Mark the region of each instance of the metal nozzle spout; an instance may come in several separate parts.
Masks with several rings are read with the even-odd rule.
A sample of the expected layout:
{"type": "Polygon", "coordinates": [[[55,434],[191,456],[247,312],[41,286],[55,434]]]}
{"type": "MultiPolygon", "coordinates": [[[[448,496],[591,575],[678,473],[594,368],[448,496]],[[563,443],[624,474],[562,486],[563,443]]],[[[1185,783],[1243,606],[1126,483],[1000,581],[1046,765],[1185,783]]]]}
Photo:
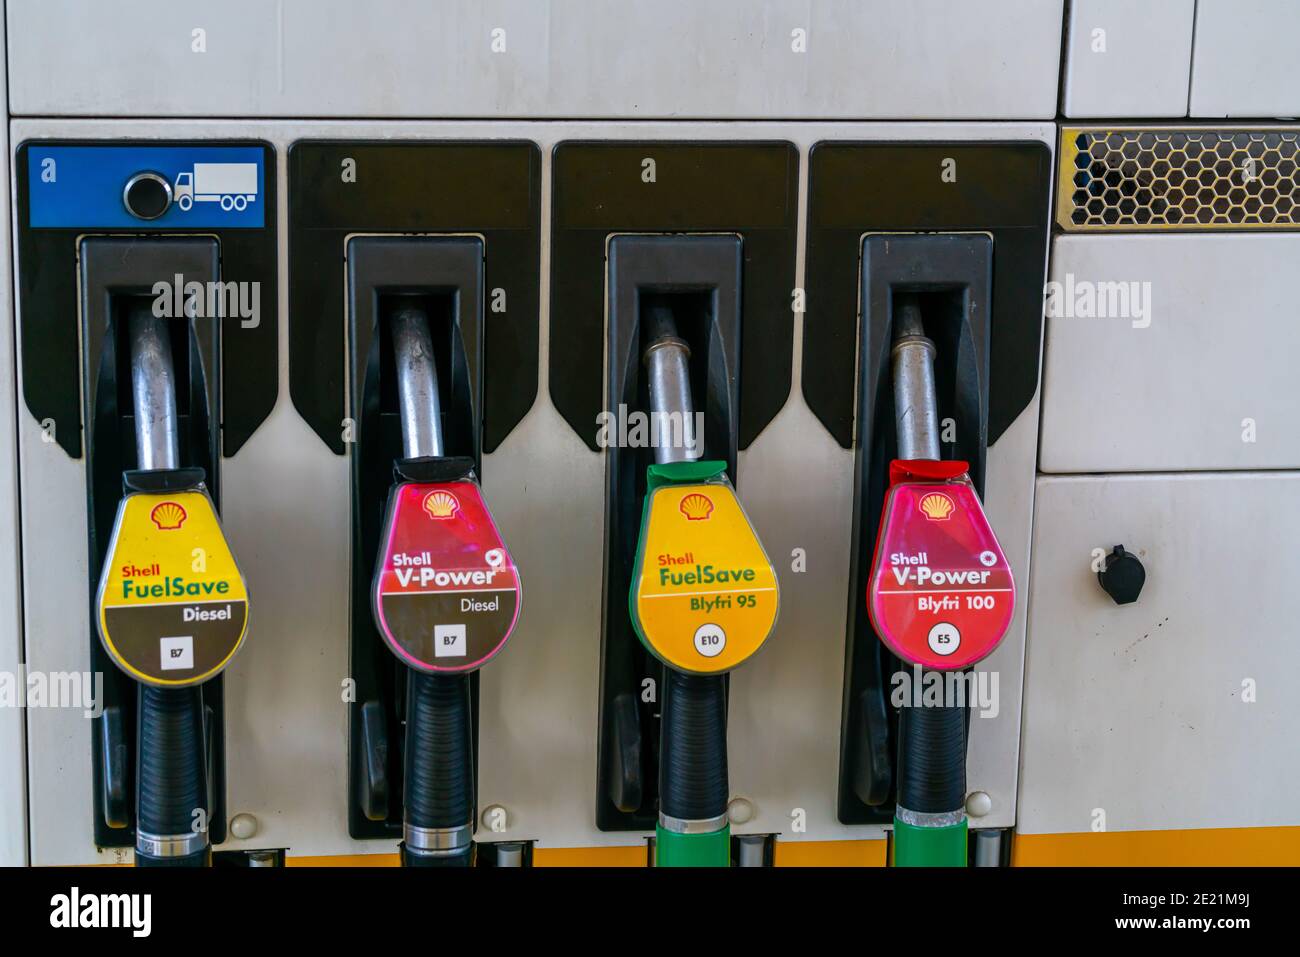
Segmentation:
{"type": "Polygon", "coordinates": [[[656,463],[663,464],[696,460],[699,456],[691,389],[689,364],[690,350],[688,344],[678,337],[672,311],[669,306],[657,305],[649,308],[644,319],[648,343],[642,356],[647,370],[652,439],[656,463]]]}
{"type": "Polygon", "coordinates": [[[898,458],[938,460],[941,456],[938,414],[934,369],[936,350],[934,344],[925,334],[919,300],[911,294],[897,298],[894,323],[895,335],[892,356],[898,458]]]}
{"type": "Polygon", "coordinates": [[[438,457],[444,454],[438,381],[434,349],[426,310],[415,306],[402,306],[393,313],[391,321],[397,374],[397,384],[404,452],[408,458],[438,457]]]}
{"type": "Polygon", "coordinates": [[[141,303],[131,307],[128,317],[133,408],[137,454],[137,467],[143,470],[175,469],[179,467],[179,439],[174,367],[167,319],[155,317],[149,305],[141,303]]]}

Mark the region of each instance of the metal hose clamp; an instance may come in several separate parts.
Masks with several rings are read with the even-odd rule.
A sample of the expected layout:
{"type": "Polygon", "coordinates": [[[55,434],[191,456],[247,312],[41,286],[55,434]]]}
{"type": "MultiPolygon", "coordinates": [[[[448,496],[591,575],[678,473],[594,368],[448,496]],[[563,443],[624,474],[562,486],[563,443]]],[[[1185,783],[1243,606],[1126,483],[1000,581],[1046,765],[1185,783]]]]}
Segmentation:
{"type": "Polygon", "coordinates": [[[174,835],[152,835],[137,830],[136,841],[136,854],[154,858],[171,858],[184,857],[203,851],[209,844],[206,832],[191,832],[174,835]]]}
{"type": "Polygon", "coordinates": [[[404,841],[408,850],[421,855],[449,855],[461,852],[472,843],[473,830],[471,823],[449,828],[425,828],[408,823],[404,823],[404,841]]]}
{"type": "Polygon", "coordinates": [[[726,812],[713,818],[692,820],[675,818],[662,813],[659,816],[659,824],[664,830],[678,834],[696,834],[713,833],[722,829],[729,822],[726,812]]]}
{"type": "Polygon", "coordinates": [[[944,812],[920,812],[912,811],[901,806],[896,806],[895,816],[899,821],[915,827],[930,828],[936,828],[947,827],[960,824],[965,821],[967,816],[964,809],[944,812]]]}

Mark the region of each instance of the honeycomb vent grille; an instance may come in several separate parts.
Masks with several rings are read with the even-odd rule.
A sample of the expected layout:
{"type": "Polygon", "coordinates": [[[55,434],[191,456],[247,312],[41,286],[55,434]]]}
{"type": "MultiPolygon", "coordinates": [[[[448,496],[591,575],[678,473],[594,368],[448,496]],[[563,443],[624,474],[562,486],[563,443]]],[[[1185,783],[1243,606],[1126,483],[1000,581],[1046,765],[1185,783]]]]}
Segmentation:
{"type": "Polygon", "coordinates": [[[1137,230],[1300,229],[1300,127],[1256,129],[1063,129],[1057,219],[1064,231],[1137,230]]]}

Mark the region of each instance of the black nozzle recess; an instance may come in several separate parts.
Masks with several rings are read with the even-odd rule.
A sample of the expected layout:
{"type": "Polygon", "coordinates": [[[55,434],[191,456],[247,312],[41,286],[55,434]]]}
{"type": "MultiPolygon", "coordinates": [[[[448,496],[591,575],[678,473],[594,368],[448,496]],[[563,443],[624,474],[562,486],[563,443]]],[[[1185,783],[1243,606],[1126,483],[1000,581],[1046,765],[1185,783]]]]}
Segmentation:
{"type": "Polygon", "coordinates": [[[645,328],[642,339],[648,344],[652,344],[661,339],[668,339],[679,342],[685,347],[685,342],[679,339],[674,311],[671,305],[661,301],[657,302],[653,301],[648,303],[644,313],[643,320],[645,328]]]}
{"type": "Polygon", "coordinates": [[[724,678],[719,675],[689,675],[667,668],[665,675],[661,728],[660,809],[662,815],[682,821],[699,821],[716,819],[726,814],[728,798],[728,768],[726,738],[726,708],[724,678]]]}
{"type": "Polygon", "coordinates": [[[208,794],[201,690],[197,687],[174,689],[141,685],[139,691],[138,723],[137,840],[136,862],[138,866],[203,866],[209,863],[210,849],[207,839],[208,794]],[[178,847],[175,838],[186,838],[189,845],[202,843],[200,848],[183,854],[155,853],[145,849],[151,842],[178,847]]]}
{"type": "MultiPolygon", "coordinates": [[[[434,675],[408,670],[404,793],[405,825],[423,830],[444,831],[472,827],[474,815],[474,791],[469,675],[434,675]]],[[[467,841],[462,847],[425,853],[403,843],[403,864],[407,866],[468,866],[472,863],[473,845],[467,841]]]]}

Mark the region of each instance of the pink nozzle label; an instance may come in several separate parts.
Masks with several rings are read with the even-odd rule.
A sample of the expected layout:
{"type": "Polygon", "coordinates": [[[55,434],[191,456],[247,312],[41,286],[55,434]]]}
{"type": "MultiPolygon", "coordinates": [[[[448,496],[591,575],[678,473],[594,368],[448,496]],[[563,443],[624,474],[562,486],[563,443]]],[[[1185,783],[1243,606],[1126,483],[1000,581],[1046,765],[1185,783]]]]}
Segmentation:
{"type": "Polygon", "coordinates": [[[477,669],[501,649],[518,621],[521,593],[518,571],[483,500],[479,486],[470,480],[445,483],[405,483],[391,490],[380,569],[374,580],[373,593],[376,625],[393,652],[414,668],[433,673],[467,672],[477,669]]]}
{"type": "Polygon", "coordinates": [[[906,662],[937,670],[960,670],[982,660],[998,646],[1010,625],[1016,599],[1012,573],[974,489],[967,480],[940,482],[901,482],[888,489],[868,589],[868,608],[875,631],[894,654],[906,662]]]}

